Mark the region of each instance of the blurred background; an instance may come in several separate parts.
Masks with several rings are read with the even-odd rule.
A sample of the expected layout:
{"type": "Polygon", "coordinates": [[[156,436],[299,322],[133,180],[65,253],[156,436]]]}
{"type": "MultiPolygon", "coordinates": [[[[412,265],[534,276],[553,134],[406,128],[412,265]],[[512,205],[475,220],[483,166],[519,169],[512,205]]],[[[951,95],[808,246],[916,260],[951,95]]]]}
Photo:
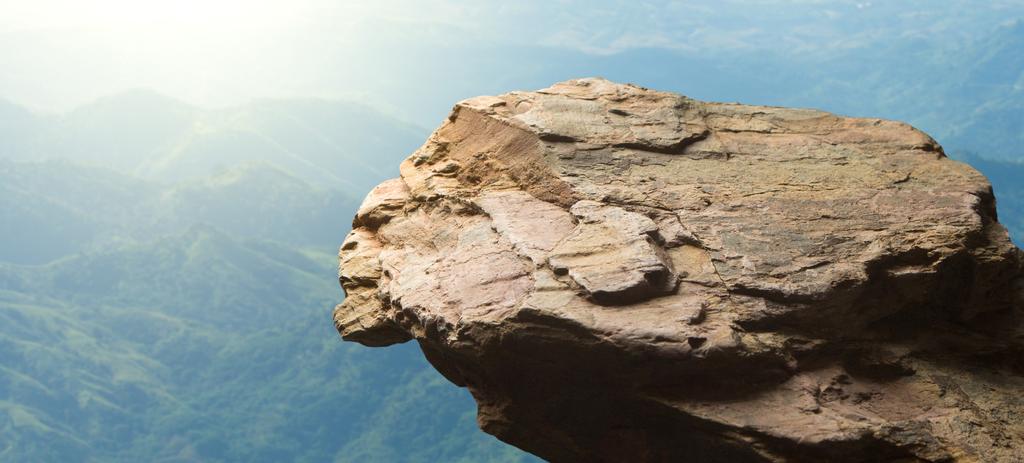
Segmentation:
{"type": "Polygon", "coordinates": [[[986,173],[995,187],[1000,216],[1018,244],[1024,241],[1024,1],[704,0],[670,2],[613,0],[504,2],[269,0],[0,0],[0,461],[308,461],[533,461],[531,457],[476,430],[473,399],[431,369],[413,344],[375,350],[339,341],[329,314],[342,295],[336,281],[336,253],[361,198],[377,182],[397,175],[397,164],[421,144],[457,100],[477,95],[540,88],[574,77],[599,76],[709,100],[818,108],[846,115],[903,119],[935,137],[950,155],[986,173]]]}

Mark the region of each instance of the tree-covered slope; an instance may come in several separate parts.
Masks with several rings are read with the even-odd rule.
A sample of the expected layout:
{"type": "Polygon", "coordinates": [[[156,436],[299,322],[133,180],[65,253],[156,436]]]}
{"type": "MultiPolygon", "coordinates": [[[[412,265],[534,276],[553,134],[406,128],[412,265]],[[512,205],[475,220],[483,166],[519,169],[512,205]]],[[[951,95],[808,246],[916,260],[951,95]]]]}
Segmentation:
{"type": "Polygon", "coordinates": [[[0,383],[0,461],[311,461],[523,461],[531,458],[476,430],[474,404],[465,391],[452,387],[428,366],[414,344],[384,352],[340,342],[330,320],[331,309],[343,297],[336,280],[337,242],[345,235],[365,188],[384,179],[424,137],[414,129],[367,108],[316,100],[263,102],[221,111],[200,111],[148,92],[130,92],[59,117],[42,117],[14,108],[0,108],[0,128],[12,137],[0,143],[0,383]]]}
{"type": "Polygon", "coordinates": [[[209,226],[198,226],[181,234],[69,257],[42,266],[0,265],[0,427],[0,461],[293,461],[520,461],[522,455],[475,429],[472,403],[465,391],[452,387],[424,363],[415,346],[379,352],[340,342],[329,323],[329,309],[340,295],[332,277],[335,259],[328,253],[295,250],[274,243],[237,240],[209,226]]]}

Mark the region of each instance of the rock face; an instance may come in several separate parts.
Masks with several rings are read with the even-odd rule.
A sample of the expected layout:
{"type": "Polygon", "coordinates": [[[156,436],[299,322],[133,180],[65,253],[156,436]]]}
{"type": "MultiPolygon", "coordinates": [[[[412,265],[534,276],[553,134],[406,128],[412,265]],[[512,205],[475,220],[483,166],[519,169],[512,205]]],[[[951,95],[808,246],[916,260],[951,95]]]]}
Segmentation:
{"type": "Polygon", "coordinates": [[[701,102],[677,95],[594,78],[562,82],[544,90],[474,98],[458,103],[446,122],[401,167],[401,178],[384,182],[367,196],[342,247],[340,280],[348,296],[333,315],[343,338],[376,347],[416,339],[428,360],[451,382],[468,388],[477,401],[479,426],[501,439],[551,461],[700,461],[704,462],[819,461],[1022,461],[1024,457],[1024,258],[997,220],[989,182],[970,167],[947,158],[932,138],[901,122],[841,117],[818,111],[701,102]]]}

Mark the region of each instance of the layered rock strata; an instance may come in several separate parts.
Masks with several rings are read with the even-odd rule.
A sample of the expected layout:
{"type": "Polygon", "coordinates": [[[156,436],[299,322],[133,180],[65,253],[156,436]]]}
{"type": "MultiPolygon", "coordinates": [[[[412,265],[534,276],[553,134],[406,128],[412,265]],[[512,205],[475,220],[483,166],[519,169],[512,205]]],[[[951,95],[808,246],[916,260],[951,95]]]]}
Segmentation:
{"type": "Polygon", "coordinates": [[[677,95],[598,79],[579,79],[536,91],[474,98],[458,103],[442,126],[401,165],[401,178],[382,183],[367,196],[341,249],[340,281],[348,296],[333,314],[342,338],[375,347],[416,339],[431,364],[453,383],[468,388],[477,401],[479,426],[496,437],[551,461],[639,462],[646,461],[763,462],[798,461],[1020,461],[1024,452],[1024,258],[998,222],[991,185],[974,169],[946,157],[933,139],[904,123],[875,119],[846,118],[819,111],[703,102],[677,95]]]}

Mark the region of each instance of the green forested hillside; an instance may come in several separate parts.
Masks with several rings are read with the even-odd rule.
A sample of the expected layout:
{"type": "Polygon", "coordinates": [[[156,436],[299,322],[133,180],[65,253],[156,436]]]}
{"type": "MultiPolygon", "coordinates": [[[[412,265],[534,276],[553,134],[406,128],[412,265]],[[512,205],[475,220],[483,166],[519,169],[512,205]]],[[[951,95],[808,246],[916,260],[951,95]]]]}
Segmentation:
{"type": "Polygon", "coordinates": [[[61,260],[42,266],[0,265],[0,357],[5,360],[0,370],[0,461],[392,461],[397,454],[410,461],[438,461],[457,456],[468,461],[518,459],[518,455],[475,429],[472,403],[464,390],[452,387],[425,365],[414,345],[377,351],[339,341],[330,324],[329,309],[340,297],[331,277],[335,263],[332,254],[296,251],[275,244],[235,241],[213,229],[199,227],[179,236],[61,260]]]}
{"type": "Polygon", "coordinates": [[[211,115],[145,92],[133,92],[60,117],[41,117],[11,109],[31,131],[13,127],[0,145],[0,452],[0,462],[152,461],[157,462],[324,461],[524,461],[532,458],[478,431],[474,404],[466,391],[451,386],[425,362],[414,344],[379,351],[339,341],[329,314],[343,296],[336,280],[336,250],[368,185],[381,181],[424,137],[405,135],[413,129],[364,108],[316,101],[266,102],[211,115]],[[350,135],[334,127],[347,125],[361,130],[350,135]],[[353,181],[330,186],[337,175],[353,181]],[[221,118],[198,131],[196,123],[221,118]],[[371,145],[385,151],[366,153],[371,145]],[[384,160],[373,165],[360,159],[384,160]]]}
{"type": "Polygon", "coordinates": [[[329,321],[329,309],[341,297],[332,276],[336,258],[321,250],[299,250],[272,242],[238,240],[202,224],[175,236],[165,236],[148,243],[133,242],[72,256],[39,266],[0,264],[0,440],[0,461],[396,461],[519,461],[523,456],[475,429],[472,403],[466,392],[451,386],[426,365],[413,344],[399,349],[372,350],[338,341],[329,321]]]}

